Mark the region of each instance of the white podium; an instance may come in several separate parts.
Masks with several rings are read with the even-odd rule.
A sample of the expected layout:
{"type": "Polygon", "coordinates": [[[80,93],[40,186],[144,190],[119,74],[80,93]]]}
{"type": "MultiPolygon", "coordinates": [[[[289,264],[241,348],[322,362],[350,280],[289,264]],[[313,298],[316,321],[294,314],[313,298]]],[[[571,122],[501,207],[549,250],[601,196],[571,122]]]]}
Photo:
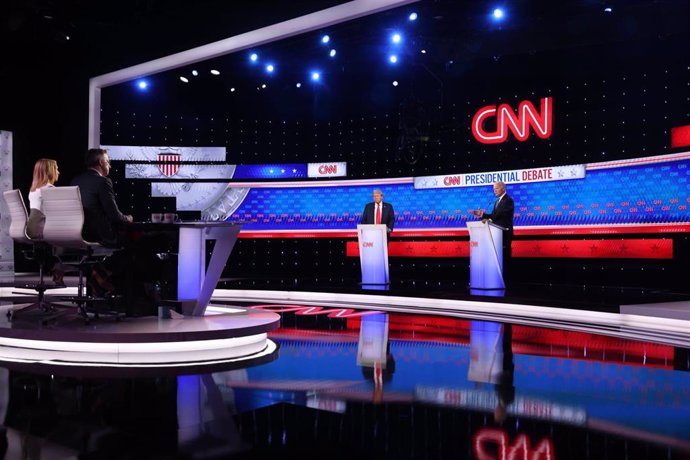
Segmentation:
{"type": "Polygon", "coordinates": [[[178,284],[178,301],[193,303],[192,316],[204,316],[206,308],[216,287],[240,231],[242,225],[226,222],[197,222],[179,224],[178,284]],[[206,240],[215,240],[215,244],[207,270],[206,265],[206,240]]]}
{"type": "Polygon", "coordinates": [[[504,228],[488,222],[484,223],[481,221],[469,221],[467,224],[470,236],[470,289],[505,289],[505,283],[503,277],[503,257],[502,241],[504,228]]]}
{"type": "Polygon", "coordinates": [[[359,224],[357,229],[363,285],[384,285],[389,284],[389,271],[388,258],[387,235],[387,226],[383,224],[376,225],[368,224],[359,224]]]}

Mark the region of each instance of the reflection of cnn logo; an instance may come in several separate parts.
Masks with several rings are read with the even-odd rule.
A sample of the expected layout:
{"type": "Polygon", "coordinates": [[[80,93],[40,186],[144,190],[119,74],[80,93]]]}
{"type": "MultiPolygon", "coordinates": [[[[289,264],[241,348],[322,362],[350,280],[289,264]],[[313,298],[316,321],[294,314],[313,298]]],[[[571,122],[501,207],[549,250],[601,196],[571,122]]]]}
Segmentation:
{"type": "Polygon", "coordinates": [[[372,248],[374,247],[374,243],[372,242],[363,242],[362,245],[365,248],[372,248]]]}
{"type": "Polygon", "coordinates": [[[447,186],[456,185],[461,185],[461,176],[446,176],[443,180],[443,184],[447,186]]]}
{"type": "Polygon", "coordinates": [[[479,247],[479,241],[470,241],[470,247],[479,247]]]}
{"type": "Polygon", "coordinates": [[[504,430],[496,428],[486,428],[481,429],[473,435],[473,447],[474,457],[478,460],[511,460],[518,459],[541,460],[555,460],[555,451],[553,443],[551,439],[547,437],[543,438],[534,446],[529,437],[524,434],[517,434],[512,443],[510,441],[509,434],[504,430]]]}
{"type": "Polygon", "coordinates": [[[509,129],[519,141],[525,141],[529,136],[530,125],[538,137],[544,139],[551,137],[553,120],[552,97],[541,98],[541,105],[539,113],[530,101],[522,101],[519,105],[516,115],[511,107],[507,104],[485,106],[477,111],[472,121],[472,132],[476,140],[485,144],[501,143],[507,140],[509,129]],[[496,130],[492,132],[485,129],[485,121],[495,117],[496,130]]]}
{"type": "Polygon", "coordinates": [[[336,174],[337,172],[337,165],[320,165],[318,169],[319,174],[325,175],[330,174],[336,174]]]}

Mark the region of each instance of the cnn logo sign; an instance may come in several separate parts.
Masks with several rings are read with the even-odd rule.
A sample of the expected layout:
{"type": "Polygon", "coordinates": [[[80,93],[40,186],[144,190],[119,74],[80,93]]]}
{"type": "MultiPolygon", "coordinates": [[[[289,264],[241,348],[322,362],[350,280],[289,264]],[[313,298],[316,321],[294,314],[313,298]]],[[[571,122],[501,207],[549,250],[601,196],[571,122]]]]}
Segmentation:
{"type": "Polygon", "coordinates": [[[323,164],[318,167],[318,170],[319,174],[323,175],[336,174],[338,173],[338,168],[336,164],[323,164]]]}
{"type": "Polygon", "coordinates": [[[347,175],[347,162],[332,162],[330,163],[308,163],[308,177],[320,178],[323,177],[342,177],[347,175]]]}
{"type": "Polygon", "coordinates": [[[446,186],[454,186],[461,185],[462,183],[462,177],[460,176],[445,176],[443,180],[443,184],[446,186]]]}
{"type": "Polygon", "coordinates": [[[531,127],[539,138],[545,139],[551,136],[553,124],[553,104],[552,97],[541,98],[539,112],[530,101],[523,101],[518,105],[517,115],[508,104],[485,106],[477,111],[472,120],[472,132],[476,140],[485,144],[492,144],[501,143],[507,140],[509,130],[520,141],[525,141],[529,136],[531,127]],[[485,127],[486,120],[495,119],[496,131],[488,131],[485,127]]]}

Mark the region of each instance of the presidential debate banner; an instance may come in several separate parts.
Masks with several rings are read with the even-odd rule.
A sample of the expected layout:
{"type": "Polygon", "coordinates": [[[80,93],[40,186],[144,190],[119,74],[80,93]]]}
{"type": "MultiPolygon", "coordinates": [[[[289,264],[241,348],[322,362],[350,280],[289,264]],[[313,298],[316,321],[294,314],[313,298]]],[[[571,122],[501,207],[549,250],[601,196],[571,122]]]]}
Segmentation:
{"type": "Polygon", "coordinates": [[[584,179],[586,170],[585,165],[573,165],[571,166],[561,166],[494,172],[471,173],[431,176],[415,177],[413,186],[417,189],[433,188],[456,187],[468,187],[486,185],[490,185],[496,182],[503,182],[507,184],[553,181],[560,180],[584,179]]]}

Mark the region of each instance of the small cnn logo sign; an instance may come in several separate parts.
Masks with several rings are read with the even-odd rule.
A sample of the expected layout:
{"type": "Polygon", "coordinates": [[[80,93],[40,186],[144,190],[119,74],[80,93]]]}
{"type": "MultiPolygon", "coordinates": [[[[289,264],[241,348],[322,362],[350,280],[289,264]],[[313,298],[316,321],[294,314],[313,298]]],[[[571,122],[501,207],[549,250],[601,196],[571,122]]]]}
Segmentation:
{"type": "Polygon", "coordinates": [[[372,242],[363,242],[362,245],[363,248],[372,248],[374,247],[374,243],[372,242]]]}
{"type": "Polygon", "coordinates": [[[346,162],[334,162],[330,163],[308,163],[308,177],[316,178],[327,177],[341,177],[346,176],[347,170],[347,166],[346,162]]]}
{"type": "Polygon", "coordinates": [[[454,186],[461,185],[462,183],[462,176],[457,175],[455,176],[447,176],[443,178],[443,184],[446,186],[454,186]]]}
{"type": "Polygon", "coordinates": [[[509,130],[520,142],[528,139],[531,126],[539,138],[544,139],[551,137],[553,124],[553,104],[552,97],[541,98],[540,111],[538,111],[530,101],[523,101],[518,105],[517,115],[508,104],[485,106],[477,111],[472,120],[472,132],[476,140],[485,144],[503,143],[507,140],[509,130]],[[496,131],[486,131],[485,122],[490,119],[495,119],[496,131]]]}
{"type": "Polygon", "coordinates": [[[470,247],[473,248],[479,247],[479,241],[470,241],[470,247]]]}

